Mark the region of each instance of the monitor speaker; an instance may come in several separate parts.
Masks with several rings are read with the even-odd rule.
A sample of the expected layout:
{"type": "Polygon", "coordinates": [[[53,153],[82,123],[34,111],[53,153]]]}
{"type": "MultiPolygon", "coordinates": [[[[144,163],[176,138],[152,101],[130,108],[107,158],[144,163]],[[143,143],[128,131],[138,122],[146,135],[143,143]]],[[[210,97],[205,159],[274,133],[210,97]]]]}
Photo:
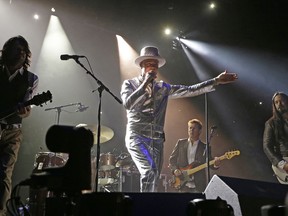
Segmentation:
{"type": "Polygon", "coordinates": [[[204,192],[206,199],[222,199],[227,201],[227,203],[233,207],[234,213],[235,216],[250,216],[261,215],[261,207],[265,205],[284,205],[286,195],[288,191],[288,186],[286,185],[258,181],[220,176],[214,175],[207,186],[204,192]]]}

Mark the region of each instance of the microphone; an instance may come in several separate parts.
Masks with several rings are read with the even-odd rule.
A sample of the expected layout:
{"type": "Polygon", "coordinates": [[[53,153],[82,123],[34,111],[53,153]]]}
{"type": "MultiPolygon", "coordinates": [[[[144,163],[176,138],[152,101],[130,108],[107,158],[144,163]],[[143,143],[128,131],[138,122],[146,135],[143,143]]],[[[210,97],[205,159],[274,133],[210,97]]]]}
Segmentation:
{"type": "Polygon", "coordinates": [[[87,106],[80,104],[77,110],[75,111],[78,112],[83,112],[89,108],[89,106],[87,106]]]}
{"type": "Polygon", "coordinates": [[[86,56],[78,55],[74,55],[62,54],[60,57],[61,60],[66,60],[71,59],[78,60],[78,58],[83,58],[86,56]]]}

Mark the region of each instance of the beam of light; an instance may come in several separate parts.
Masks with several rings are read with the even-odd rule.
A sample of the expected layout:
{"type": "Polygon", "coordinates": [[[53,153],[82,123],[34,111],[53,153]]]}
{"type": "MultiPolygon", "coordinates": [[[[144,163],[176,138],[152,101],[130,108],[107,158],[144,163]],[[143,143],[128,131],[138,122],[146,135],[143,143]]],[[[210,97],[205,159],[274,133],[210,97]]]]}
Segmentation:
{"type": "MultiPolygon", "coordinates": [[[[192,41],[181,39],[182,45],[182,47],[184,47],[183,43],[184,44],[194,51],[196,50],[198,55],[198,56],[194,53],[190,51],[188,50],[190,49],[183,49],[186,55],[195,71],[196,74],[199,79],[199,81],[202,81],[213,78],[215,75],[210,76],[212,75],[207,71],[212,70],[207,68],[207,63],[202,60],[203,59],[207,61],[207,57],[209,56],[209,50],[203,48],[199,43],[192,41]]],[[[225,119],[226,126],[229,125],[231,130],[230,134],[233,134],[234,130],[234,126],[236,122],[238,123],[235,119],[235,113],[232,112],[237,109],[237,104],[234,108],[234,105],[228,102],[233,100],[233,97],[229,100],[226,95],[224,100],[219,94],[214,94],[213,97],[209,95],[213,94],[211,93],[207,96],[207,100],[208,106],[211,106],[211,104],[216,111],[217,112],[213,115],[220,119],[225,119]],[[227,107],[229,107],[228,111],[227,107]]]]}
{"type": "MultiPolygon", "coordinates": [[[[235,85],[244,97],[262,99],[267,95],[272,95],[277,90],[286,90],[286,81],[288,78],[286,71],[288,67],[287,61],[282,57],[267,53],[263,53],[239,48],[220,45],[211,44],[195,41],[185,39],[181,39],[182,43],[189,47],[192,52],[185,52],[200,79],[202,80],[209,74],[203,65],[209,65],[215,71],[219,71],[218,74],[213,73],[212,77],[218,75],[220,71],[227,69],[230,72],[237,72],[239,79],[236,83],[220,88],[231,88],[235,85]]],[[[238,132],[247,128],[246,121],[242,121],[249,116],[246,112],[241,113],[237,113],[237,110],[247,111],[247,105],[242,104],[244,100],[235,100],[235,96],[229,91],[223,96],[217,93],[214,97],[209,97],[219,118],[224,120],[228,130],[235,139],[236,140],[243,140],[243,134],[238,132]]],[[[251,108],[252,101],[245,101],[250,103],[251,108]]]]}
{"type": "Polygon", "coordinates": [[[185,47],[185,44],[181,43],[182,49],[186,55],[186,56],[189,60],[191,64],[191,65],[194,69],[199,80],[205,80],[210,78],[208,74],[205,69],[204,67],[203,69],[203,65],[199,64],[198,64],[197,60],[193,57],[189,51],[190,50],[185,47]]]}
{"type": "Polygon", "coordinates": [[[134,63],[134,61],[138,55],[138,53],[126,42],[122,36],[116,35],[116,40],[117,38],[119,56],[120,70],[122,78],[122,80],[136,76],[140,75],[139,74],[139,70],[140,70],[134,63]]]}
{"type": "MultiPolygon", "coordinates": [[[[120,69],[122,80],[140,75],[141,72],[139,67],[134,63],[135,60],[139,55],[125,40],[122,36],[118,35],[116,35],[117,42],[118,46],[119,60],[120,65],[120,69]]],[[[158,78],[161,79],[163,78],[159,72],[158,74],[158,78]]]]}
{"type": "Polygon", "coordinates": [[[48,77],[44,80],[51,80],[56,74],[52,73],[53,69],[57,66],[58,70],[62,72],[56,75],[60,76],[68,72],[60,61],[60,55],[64,53],[74,53],[71,45],[67,37],[59,20],[57,16],[51,15],[49,23],[40,53],[39,59],[36,66],[36,71],[40,71],[44,74],[42,75],[48,77]],[[43,64],[46,66],[43,69],[43,64]]]}
{"type": "Polygon", "coordinates": [[[257,52],[252,50],[248,50],[243,48],[232,47],[220,45],[210,44],[202,42],[189,40],[187,39],[180,40],[185,44],[194,52],[205,60],[207,64],[209,64],[220,70],[224,70],[227,69],[228,71],[237,73],[239,77],[243,82],[239,83],[243,89],[247,89],[247,86],[253,86],[253,88],[261,89],[261,94],[265,93],[272,92],[286,88],[286,82],[279,82],[279,80],[287,80],[287,73],[286,73],[288,65],[287,60],[281,56],[277,56],[273,54],[257,52]],[[275,75],[271,76],[271,71],[277,72],[277,75],[275,75]]]}
{"type": "MultiPolygon", "coordinates": [[[[86,105],[87,103],[91,107],[89,103],[95,99],[95,94],[92,93],[92,87],[90,76],[87,75],[86,71],[82,68],[72,59],[63,62],[59,57],[63,54],[73,55],[75,53],[58,17],[51,14],[47,29],[40,52],[39,56],[36,62],[35,71],[39,77],[39,84],[38,91],[46,90],[48,89],[52,92],[54,106],[60,106],[73,103],[80,102],[86,105]]],[[[71,118],[71,116],[66,115],[63,113],[60,118],[60,122],[72,122],[75,124],[77,117],[71,118]]],[[[45,122],[52,124],[53,120],[52,116],[55,117],[55,122],[58,123],[57,115],[52,112],[46,112],[46,118],[49,114],[51,118],[45,122]]],[[[85,122],[94,121],[93,117],[91,116],[85,120],[85,122]]],[[[84,118],[79,116],[82,122],[84,118]]]]}

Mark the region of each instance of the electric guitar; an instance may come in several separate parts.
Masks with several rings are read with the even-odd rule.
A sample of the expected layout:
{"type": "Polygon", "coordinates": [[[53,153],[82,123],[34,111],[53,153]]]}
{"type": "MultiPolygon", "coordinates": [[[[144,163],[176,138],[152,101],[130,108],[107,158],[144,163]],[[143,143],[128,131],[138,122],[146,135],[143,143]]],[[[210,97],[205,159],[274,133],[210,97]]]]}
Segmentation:
{"type": "Polygon", "coordinates": [[[288,184],[288,173],[284,170],[277,167],[273,165],[272,164],[272,169],[276,177],[281,184],[288,184]]]}
{"type": "MultiPolygon", "coordinates": [[[[41,94],[36,95],[31,99],[21,104],[21,106],[26,107],[30,105],[41,106],[42,106],[42,104],[47,102],[48,101],[52,102],[52,95],[50,91],[49,90],[46,92],[44,92],[41,94]]],[[[5,119],[11,116],[17,112],[17,108],[13,108],[5,111],[1,111],[0,116],[0,121],[5,119]]]]}
{"type": "MultiPolygon", "coordinates": [[[[173,177],[169,182],[171,186],[178,190],[182,188],[186,182],[190,180],[190,176],[203,169],[207,167],[207,163],[205,163],[193,168],[193,163],[185,167],[179,169],[182,171],[182,175],[178,176],[173,176],[173,177]]],[[[219,157],[221,159],[219,160],[229,159],[233,158],[235,156],[240,155],[240,151],[238,150],[234,151],[231,151],[227,152],[223,155],[219,157]]],[[[209,161],[209,166],[214,165],[215,161],[216,160],[213,160],[209,161]]]]}

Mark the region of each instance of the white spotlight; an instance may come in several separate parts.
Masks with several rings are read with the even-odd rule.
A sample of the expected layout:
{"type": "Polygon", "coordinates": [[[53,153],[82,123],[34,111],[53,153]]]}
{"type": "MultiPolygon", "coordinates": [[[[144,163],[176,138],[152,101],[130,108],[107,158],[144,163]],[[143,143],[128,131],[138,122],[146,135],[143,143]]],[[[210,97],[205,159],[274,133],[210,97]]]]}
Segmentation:
{"type": "Polygon", "coordinates": [[[213,3],[210,4],[210,9],[213,9],[217,6],[213,3]]]}
{"type": "Polygon", "coordinates": [[[171,33],[171,29],[170,28],[166,28],[164,32],[166,35],[170,35],[171,33]]]}
{"type": "Polygon", "coordinates": [[[33,18],[36,20],[40,19],[39,18],[39,15],[38,14],[34,14],[33,18]]]}
{"type": "Polygon", "coordinates": [[[55,8],[53,6],[51,9],[51,12],[54,12],[52,13],[56,12],[55,8]]]}

